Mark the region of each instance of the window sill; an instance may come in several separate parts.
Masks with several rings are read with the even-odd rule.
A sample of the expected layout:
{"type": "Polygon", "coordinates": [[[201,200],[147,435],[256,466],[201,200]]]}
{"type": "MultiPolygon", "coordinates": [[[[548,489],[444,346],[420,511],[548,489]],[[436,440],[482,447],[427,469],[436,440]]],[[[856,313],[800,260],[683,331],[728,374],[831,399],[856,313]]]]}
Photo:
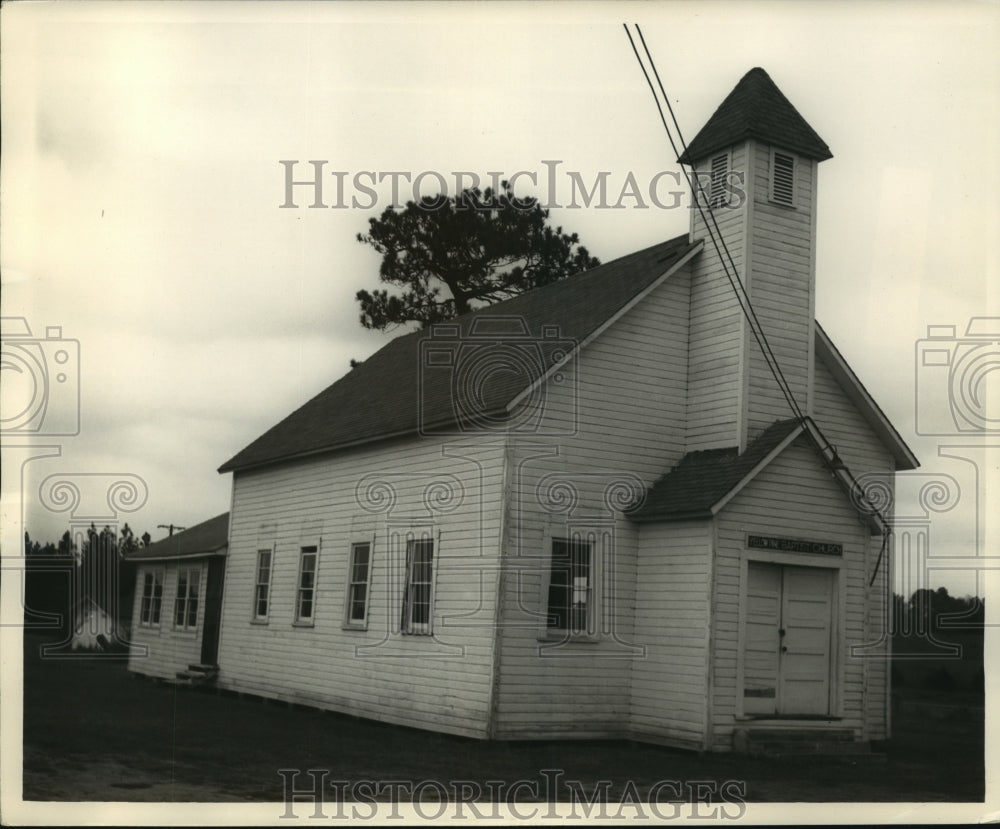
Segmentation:
{"type": "Polygon", "coordinates": [[[585,643],[592,644],[600,642],[600,638],[597,634],[587,633],[572,633],[562,630],[556,630],[552,629],[541,633],[537,637],[538,641],[553,643],[585,643]]]}
{"type": "Polygon", "coordinates": [[[840,722],[844,717],[834,715],[779,714],[762,714],[758,715],[746,714],[735,716],[734,720],[738,722],[744,722],[767,723],[772,722],[786,724],[790,722],[840,722]]]}
{"type": "Polygon", "coordinates": [[[251,625],[264,626],[268,626],[269,622],[269,618],[253,618],[249,621],[251,625]]]}
{"type": "Polygon", "coordinates": [[[363,623],[346,623],[342,624],[341,629],[345,631],[356,631],[363,632],[368,630],[368,626],[367,622],[363,623]]]}
{"type": "Polygon", "coordinates": [[[292,626],[298,628],[315,628],[315,623],[311,620],[300,620],[292,622],[292,626]]]}

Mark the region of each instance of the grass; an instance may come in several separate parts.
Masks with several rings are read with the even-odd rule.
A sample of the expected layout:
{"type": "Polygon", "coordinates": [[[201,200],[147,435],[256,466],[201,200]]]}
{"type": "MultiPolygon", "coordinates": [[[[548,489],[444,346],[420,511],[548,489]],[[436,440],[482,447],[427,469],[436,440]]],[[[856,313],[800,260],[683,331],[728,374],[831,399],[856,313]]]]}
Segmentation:
{"type": "Polygon", "coordinates": [[[866,767],[810,761],[792,763],[726,755],[704,755],[626,741],[485,742],[399,727],[320,711],[199,690],[181,689],[133,677],[119,660],[40,660],[38,653],[41,638],[26,635],[24,687],[24,800],[151,801],[282,801],[281,768],[330,770],[330,780],[471,780],[489,796],[488,780],[544,782],[542,769],[562,769],[566,780],[580,780],[588,793],[599,780],[611,780],[611,796],[620,795],[630,783],[643,795],[659,780],[745,781],[748,802],[982,801],[984,797],[984,760],[982,698],[965,698],[960,706],[942,695],[903,701],[884,766],[866,767]]]}

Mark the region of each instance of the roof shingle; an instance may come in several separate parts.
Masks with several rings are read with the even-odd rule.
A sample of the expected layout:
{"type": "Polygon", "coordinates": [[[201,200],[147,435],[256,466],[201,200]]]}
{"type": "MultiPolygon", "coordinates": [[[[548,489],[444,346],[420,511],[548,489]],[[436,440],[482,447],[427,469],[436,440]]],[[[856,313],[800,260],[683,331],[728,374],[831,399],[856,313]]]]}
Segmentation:
{"type": "Polygon", "coordinates": [[[733,489],[748,474],[790,435],[801,424],[796,418],[775,422],[749,445],[741,455],[736,448],[694,451],[684,456],[676,467],[657,481],[649,490],[643,503],[628,515],[634,521],[669,521],[708,518],[712,516],[711,508],[733,489]]]}
{"type": "Polygon", "coordinates": [[[228,545],[229,512],[207,520],[136,551],[127,556],[128,560],[183,558],[214,554],[225,551],[228,545]]]}
{"type": "Polygon", "coordinates": [[[220,472],[259,466],[433,427],[456,423],[455,394],[471,396],[457,415],[467,411],[486,417],[501,411],[544,371],[699,245],[683,235],[432,328],[400,336],[271,428],[219,468],[220,472]],[[489,359],[503,362],[502,371],[499,365],[483,365],[489,359]]]}
{"type": "Polygon", "coordinates": [[[717,151],[753,138],[818,161],[833,157],[827,145],[797,111],[762,68],[757,67],[749,71],[726,98],[678,159],[681,163],[691,164],[717,151]]]}

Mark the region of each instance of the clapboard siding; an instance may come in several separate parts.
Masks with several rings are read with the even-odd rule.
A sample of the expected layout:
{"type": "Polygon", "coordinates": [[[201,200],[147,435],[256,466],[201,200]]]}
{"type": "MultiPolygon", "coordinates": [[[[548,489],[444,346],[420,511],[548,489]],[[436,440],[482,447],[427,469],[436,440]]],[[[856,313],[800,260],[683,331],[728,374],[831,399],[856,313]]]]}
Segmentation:
{"type": "Polygon", "coordinates": [[[837,447],[838,453],[856,478],[862,478],[866,475],[888,475],[894,472],[895,464],[893,457],[821,360],[816,359],[814,389],[815,396],[814,415],[817,423],[829,441],[837,447]]]}
{"type": "MultiPolygon", "coordinates": [[[[814,379],[815,418],[829,441],[837,447],[838,453],[862,485],[874,478],[892,485],[895,462],[893,457],[821,360],[817,358],[814,379]]],[[[874,584],[870,587],[866,584],[868,641],[881,643],[867,650],[865,686],[867,719],[866,727],[871,739],[887,739],[890,732],[888,717],[890,686],[888,655],[889,651],[888,596],[890,588],[887,571],[888,561],[884,559],[874,584]]],[[[873,569],[881,540],[873,538],[871,552],[873,569]]]]}
{"type": "Polygon", "coordinates": [[[503,443],[471,436],[461,440],[425,439],[383,444],[235,475],[226,589],[220,647],[219,686],[397,723],[480,737],[486,736],[492,680],[494,622],[503,462],[503,443]],[[407,533],[428,528],[435,538],[433,636],[399,635],[407,533]],[[343,630],[351,543],[374,540],[368,630],[343,630]],[[294,625],[300,545],[319,543],[313,626],[294,625]],[[251,619],[257,551],[274,545],[269,614],[264,624],[251,619]]]}
{"type": "Polygon", "coordinates": [[[154,677],[169,679],[192,664],[200,663],[205,607],[205,590],[208,570],[205,558],[181,563],[175,561],[142,563],[137,567],[135,600],[133,608],[131,642],[128,665],[130,671],[154,677]],[[197,626],[194,630],[177,629],[174,625],[174,615],[177,593],[178,573],[180,569],[196,569],[200,572],[197,626]],[[162,572],[164,576],[160,621],[158,626],[140,624],[143,582],[146,572],[162,572]]]}
{"type": "MultiPolygon", "coordinates": [[[[746,242],[745,209],[717,208],[710,212],[692,211],[691,235],[693,239],[706,239],[702,254],[692,263],[690,306],[690,336],[686,438],[688,451],[738,445],[739,438],[744,327],[742,315],[726,271],[729,259],[720,259],[705,223],[707,219],[711,228],[713,217],[736,270],[742,278],[745,266],[746,242]]],[[[749,144],[732,148],[729,168],[738,173],[746,170],[749,144]]],[[[711,159],[707,159],[695,168],[704,177],[711,170],[711,159]]]]}
{"type": "Polygon", "coordinates": [[[623,736],[629,729],[631,664],[642,647],[633,639],[638,528],[621,515],[621,508],[680,459],[684,452],[687,359],[689,274],[685,270],[670,277],[584,349],[570,367],[576,382],[547,386],[545,431],[556,437],[520,436],[512,443],[511,484],[502,594],[502,624],[499,637],[500,663],[495,712],[496,737],[517,738],[623,736]],[[551,539],[574,531],[592,532],[606,541],[607,554],[595,555],[596,611],[607,616],[593,640],[562,643],[546,639],[545,602],[551,539]],[[567,511],[562,498],[571,492],[576,505],[567,511]]]}
{"type": "MultiPolygon", "coordinates": [[[[795,208],[783,207],[770,202],[771,147],[751,141],[753,155],[751,197],[753,202],[747,283],[756,316],[794,399],[804,412],[807,407],[813,339],[813,227],[815,162],[800,157],[796,161],[794,178],[795,190],[795,208]]],[[[759,344],[752,335],[747,338],[747,441],[752,440],[776,420],[793,416],[793,412],[766,360],[759,344]]]]}
{"type": "MultiPolygon", "coordinates": [[[[859,738],[866,735],[865,689],[871,678],[866,664],[874,660],[851,657],[851,647],[868,644],[866,590],[872,545],[868,529],[861,524],[845,493],[823,469],[814,450],[800,437],[744,488],[717,516],[717,545],[714,586],[712,729],[712,747],[720,751],[729,748],[736,722],[739,650],[742,646],[739,622],[745,587],[742,583],[742,557],[765,558],[760,551],[746,551],[746,534],[751,533],[842,543],[844,556],[818,560],[833,567],[843,564],[838,576],[834,605],[837,609],[834,680],[837,688],[840,719],[835,725],[853,729],[859,738]]],[[[797,559],[817,563],[817,556],[797,559]]]]}
{"type": "Polygon", "coordinates": [[[702,749],[707,725],[708,661],[709,657],[711,529],[709,522],[673,524],[649,524],[641,526],[637,567],[634,641],[645,649],[644,655],[632,661],[630,725],[633,736],[702,749]]]}

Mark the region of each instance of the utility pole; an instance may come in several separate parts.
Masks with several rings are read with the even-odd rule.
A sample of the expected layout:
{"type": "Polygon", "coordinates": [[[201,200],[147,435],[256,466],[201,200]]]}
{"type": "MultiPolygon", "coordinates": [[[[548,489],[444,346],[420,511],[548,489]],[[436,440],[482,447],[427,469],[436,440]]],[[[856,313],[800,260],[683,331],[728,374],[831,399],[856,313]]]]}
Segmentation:
{"type": "Polygon", "coordinates": [[[167,528],[169,531],[169,536],[172,536],[175,530],[180,531],[187,529],[186,527],[170,524],[168,525],[157,525],[157,528],[167,528]]]}

